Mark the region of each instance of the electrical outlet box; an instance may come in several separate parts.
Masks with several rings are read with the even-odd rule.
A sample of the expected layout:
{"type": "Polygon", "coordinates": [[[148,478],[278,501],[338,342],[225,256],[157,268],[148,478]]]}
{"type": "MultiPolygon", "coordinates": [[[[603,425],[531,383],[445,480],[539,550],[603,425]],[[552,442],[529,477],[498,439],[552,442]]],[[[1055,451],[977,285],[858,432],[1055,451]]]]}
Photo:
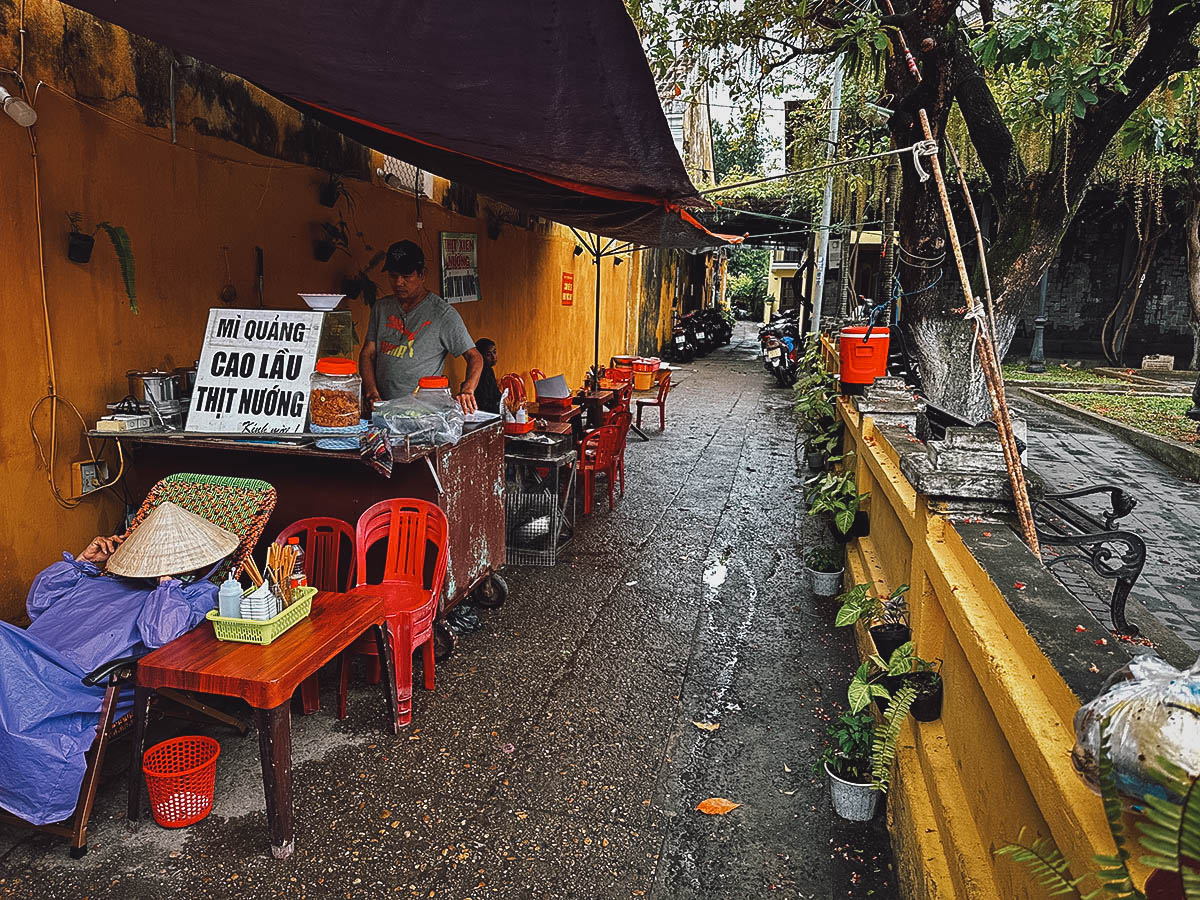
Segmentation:
{"type": "Polygon", "coordinates": [[[98,460],[73,461],[71,468],[72,480],[72,496],[81,497],[99,489],[107,483],[109,476],[108,466],[106,462],[98,460]]]}

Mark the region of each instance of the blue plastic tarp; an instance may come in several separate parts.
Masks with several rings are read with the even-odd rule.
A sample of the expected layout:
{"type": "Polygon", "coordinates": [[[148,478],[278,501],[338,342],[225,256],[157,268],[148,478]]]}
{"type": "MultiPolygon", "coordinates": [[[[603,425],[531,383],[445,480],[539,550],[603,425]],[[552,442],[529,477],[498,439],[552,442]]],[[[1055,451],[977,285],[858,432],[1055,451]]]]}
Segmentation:
{"type": "Polygon", "coordinates": [[[83,675],[110,660],[147,653],[194,628],[215,605],[217,587],[206,579],[187,586],[175,578],[162,583],[104,575],[92,563],[77,562],[69,553],[36,576],[26,603],[33,624],[23,630],[0,620],[0,806],[36,825],[69,819],[75,809],[86,766],[85,753],[94,741],[105,688],[84,686],[83,675]]]}

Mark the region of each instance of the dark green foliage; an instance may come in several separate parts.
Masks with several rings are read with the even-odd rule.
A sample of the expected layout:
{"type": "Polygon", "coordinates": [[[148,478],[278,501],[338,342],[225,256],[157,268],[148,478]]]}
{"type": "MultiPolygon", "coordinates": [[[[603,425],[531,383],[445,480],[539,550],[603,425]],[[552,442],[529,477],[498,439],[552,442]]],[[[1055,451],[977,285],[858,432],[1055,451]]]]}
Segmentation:
{"type": "Polygon", "coordinates": [[[100,222],[96,228],[105,232],[113,246],[119,262],[126,292],[129,299],[132,311],[136,314],[138,310],[136,290],[134,259],[130,238],[124,226],[115,226],[108,222],[100,222]]]}

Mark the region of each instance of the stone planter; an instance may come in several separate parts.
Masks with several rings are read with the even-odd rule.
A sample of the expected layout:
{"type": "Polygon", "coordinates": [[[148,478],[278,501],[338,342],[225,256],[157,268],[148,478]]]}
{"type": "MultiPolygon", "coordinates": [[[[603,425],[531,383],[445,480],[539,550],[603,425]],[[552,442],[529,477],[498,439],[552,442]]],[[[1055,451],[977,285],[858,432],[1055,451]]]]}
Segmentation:
{"type": "Polygon", "coordinates": [[[809,577],[814,595],[821,597],[832,597],[839,594],[844,570],[839,570],[835,572],[823,572],[806,566],[806,571],[809,577]]]}
{"type": "Polygon", "coordinates": [[[869,821],[875,816],[879,799],[879,792],[873,789],[871,785],[847,781],[834,774],[830,769],[828,763],[825,763],[825,770],[828,776],[832,801],[835,812],[844,820],[862,822],[869,821]]]}

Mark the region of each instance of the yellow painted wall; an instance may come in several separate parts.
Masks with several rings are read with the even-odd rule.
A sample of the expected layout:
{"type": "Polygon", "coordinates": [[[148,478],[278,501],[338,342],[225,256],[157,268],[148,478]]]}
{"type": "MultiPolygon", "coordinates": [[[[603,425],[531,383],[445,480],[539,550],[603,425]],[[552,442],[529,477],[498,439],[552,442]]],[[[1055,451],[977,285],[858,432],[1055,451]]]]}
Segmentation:
{"type": "MultiPolygon", "coordinates": [[[[992,856],[992,850],[1017,839],[1022,827],[1054,840],[1069,860],[1079,860],[1079,874],[1089,869],[1092,854],[1113,852],[1101,802],[1075,774],[1069,759],[1074,740],[1072,721],[1079,702],[947,520],[935,514],[902,475],[895,449],[844,399],[838,405],[846,427],[846,450],[854,450],[858,491],[869,493],[870,535],[847,546],[847,584],[874,581],[881,593],[908,582],[913,642],[924,659],[941,659],[946,693],[941,719],[925,724],[909,719],[900,737],[897,771],[888,798],[888,819],[903,894],[911,899],[964,898],[975,900],[1042,898],[1046,895],[1023,866],[992,856]]],[[[863,654],[874,652],[868,632],[860,627],[857,638],[863,654]]]]}
{"type": "MultiPolygon", "coordinates": [[[[881,593],[908,582],[911,624],[917,652],[925,659],[941,659],[946,698],[940,719],[928,724],[909,719],[899,741],[897,769],[888,798],[888,817],[902,893],[911,900],[954,898],[1019,900],[1046,896],[1025,868],[991,853],[995,848],[1016,840],[1022,827],[1055,841],[1068,860],[1077,861],[1078,875],[1090,870],[1092,854],[1114,852],[1100,801],[1076,776],[1069,759],[1074,740],[1072,720],[1079,701],[1005,601],[993,580],[972,556],[950,521],[932,512],[900,471],[898,454],[869,418],[860,417],[845,398],[838,407],[846,427],[845,450],[855,452],[857,490],[869,494],[870,535],[848,545],[846,585],[873,581],[881,593]]],[[[874,652],[868,631],[860,626],[857,635],[862,655],[874,652]]],[[[836,371],[836,350],[826,341],[826,362],[836,371]]]]}
{"type": "MultiPolygon", "coordinates": [[[[492,337],[499,345],[501,373],[538,367],[578,383],[592,360],[595,276],[588,256],[575,257],[571,232],[542,222],[531,229],[505,224],[495,240],[488,238],[485,217],[467,218],[426,200],[419,204],[424,227],[418,231],[415,199],[375,183],[347,179],[353,198],[354,258],[341,254],[322,264],[311,252],[319,223],[333,215],[316,198],[326,173],[180,128],[178,144],[171,144],[166,128],[144,125],[137,105],[117,98],[97,109],[45,87],[37,96],[37,137],[49,315],[60,394],[76,405],[89,425],[127,391],[126,370],[192,364],[198,357],[207,316],[227,279],[224,246],[229,248],[230,276],[241,306],[255,306],[254,246],[265,250],[265,306],[301,309],[297,291],[334,291],[371,256],[364,244],[380,249],[396,239],[411,238],[424,245],[429,287],[437,292],[438,231],[478,232],[481,301],[458,306],[472,335],[492,337]],[[101,232],[88,266],[66,260],[67,211],[81,210],[90,225],[103,219],[127,227],[135,251],[140,314],[134,316],[126,301],[114,252],[101,232]],[[574,306],[561,305],[562,272],[576,274],[574,306]]],[[[29,581],[64,549],[78,551],[94,534],[116,531],[124,512],[119,490],[90,497],[70,511],[55,504],[34,449],[28,425],[31,408],[48,390],[31,152],[26,131],[0,116],[0,179],[6,201],[0,205],[0,295],[5,324],[0,340],[0,371],[4,386],[0,431],[6,498],[0,506],[0,618],[21,621],[29,581]]],[[[601,358],[634,350],[641,341],[656,347],[670,312],[657,310],[658,293],[645,297],[641,255],[615,269],[611,260],[602,262],[601,358]]],[[[64,24],[88,18],[51,0],[30,2],[28,76],[67,88],[56,51],[64,24]]],[[[70,72],[88,85],[89,96],[116,96],[135,82],[121,63],[128,35],[101,29],[109,70],[70,72]]],[[[79,421],[60,407],[56,482],[65,495],[69,489],[69,462],[87,456],[79,421]]],[[[15,45],[0,35],[0,67],[16,66],[15,45]]],[[[347,301],[362,336],[369,312],[361,301],[347,301]]],[[[34,424],[44,442],[50,433],[46,406],[34,424]]],[[[673,297],[673,287],[665,281],[660,292],[673,297]]]]}

